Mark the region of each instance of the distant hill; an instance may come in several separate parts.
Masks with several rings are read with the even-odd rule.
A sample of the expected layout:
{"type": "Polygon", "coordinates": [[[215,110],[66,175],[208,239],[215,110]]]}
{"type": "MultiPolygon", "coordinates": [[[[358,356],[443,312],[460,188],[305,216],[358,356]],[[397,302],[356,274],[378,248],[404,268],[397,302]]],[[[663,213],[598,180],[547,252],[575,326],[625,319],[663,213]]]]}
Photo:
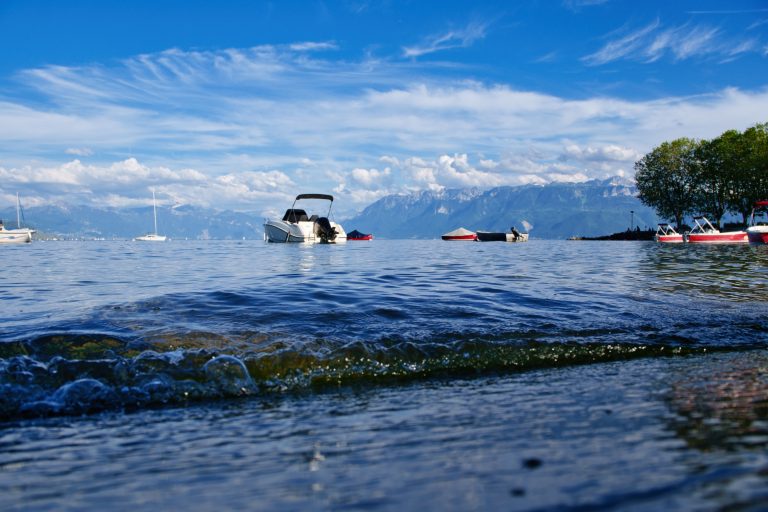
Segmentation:
{"type": "Polygon", "coordinates": [[[344,221],[346,230],[358,229],[385,238],[437,238],[444,233],[462,226],[471,230],[507,231],[513,226],[529,232],[532,238],[564,239],[574,236],[593,237],[624,231],[630,227],[654,228],[659,220],[654,211],[641,203],[636,196],[637,192],[633,184],[619,178],[596,180],[581,183],[557,183],[494,188],[486,191],[475,189],[456,189],[437,192],[427,191],[406,195],[387,196],[365,208],[359,215],[344,221]]]}
{"type": "MultiPolygon", "coordinates": [[[[123,238],[128,239],[153,231],[153,218],[152,207],[120,209],[65,205],[50,205],[48,206],[26,208],[24,212],[24,225],[37,229],[42,237],[75,238],[123,238]]],[[[174,239],[261,239],[263,235],[263,219],[257,214],[215,210],[189,206],[158,207],[158,232],[174,239]]],[[[0,210],[1,217],[9,227],[15,226],[16,220],[15,208],[0,210]]]]}

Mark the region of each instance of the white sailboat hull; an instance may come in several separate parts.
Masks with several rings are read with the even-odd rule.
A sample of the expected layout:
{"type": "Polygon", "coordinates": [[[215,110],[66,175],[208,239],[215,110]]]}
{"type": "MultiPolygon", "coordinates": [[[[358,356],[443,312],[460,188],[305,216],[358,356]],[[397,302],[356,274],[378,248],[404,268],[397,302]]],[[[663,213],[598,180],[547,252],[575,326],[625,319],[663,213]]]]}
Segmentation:
{"type": "Polygon", "coordinates": [[[30,243],[32,240],[32,234],[35,230],[27,229],[20,229],[8,230],[2,229],[0,232],[0,244],[15,244],[30,243]]]}
{"type": "Polygon", "coordinates": [[[152,234],[149,234],[145,235],[134,238],[135,241],[154,241],[163,242],[167,240],[167,237],[163,235],[152,234]]]}

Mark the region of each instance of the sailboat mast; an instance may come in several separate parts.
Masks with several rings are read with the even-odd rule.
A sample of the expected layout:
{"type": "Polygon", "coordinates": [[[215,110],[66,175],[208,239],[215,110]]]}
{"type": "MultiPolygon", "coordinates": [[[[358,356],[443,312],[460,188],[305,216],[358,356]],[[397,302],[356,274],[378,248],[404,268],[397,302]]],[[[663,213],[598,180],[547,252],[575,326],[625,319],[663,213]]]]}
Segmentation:
{"type": "Polygon", "coordinates": [[[153,195],[153,204],[154,224],[154,234],[157,235],[158,233],[157,224],[156,205],[155,194],[154,190],[152,191],[153,195]]]}
{"type": "Polygon", "coordinates": [[[17,228],[19,229],[21,228],[20,221],[20,205],[19,194],[17,191],[17,203],[16,207],[17,213],[17,228]]]}

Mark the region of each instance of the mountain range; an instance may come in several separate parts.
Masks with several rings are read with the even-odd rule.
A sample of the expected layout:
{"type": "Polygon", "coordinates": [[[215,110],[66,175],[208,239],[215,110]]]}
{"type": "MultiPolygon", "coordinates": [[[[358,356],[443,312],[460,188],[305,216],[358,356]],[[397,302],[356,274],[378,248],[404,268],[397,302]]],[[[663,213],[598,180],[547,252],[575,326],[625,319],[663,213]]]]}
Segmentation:
{"type": "MultiPolygon", "coordinates": [[[[514,225],[518,230],[529,232],[531,237],[560,239],[575,236],[598,236],[623,231],[631,227],[653,228],[659,220],[654,211],[639,202],[634,184],[620,178],[576,183],[552,183],[545,185],[506,186],[483,190],[475,188],[415,192],[410,194],[387,196],[371,204],[354,217],[340,220],[348,232],[354,229],[374,234],[378,238],[403,238],[432,239],[461,226],[472,230],[507,231],[514,225]]],[[[25,223],[38,230],[41,237],[74,238],[131,238],[152,231],[152,207],[116,209],[58,204],[29,208],[24,211],[25,223]]],[[[176,239],[262,239],[264,218],[255,213],[226,211],[184,205],[172,207],[158,207],[159,232],[176,239]]],[[[0,212],[8,227],[15,227],[16,209],[8,208],[0,212]]]]}
{"type": "Polygon", "coordinates": [[[594,237],[627,230],[632,227],[654,228],[659,220],[653,209],[642,204],[637,198],[637,191],[633,183],[620,178],[576,183],[552,183],[545,185],[504,186],[487,190],[473,189],[447,189],[439,191],[424,191],[412,194],[387,196],[370,205],[355,217],[344,221],[344,228],[373,233],[380,238],[438,238],[443,233],[462,227],[475,231],[509,231],[511,227],[530,233],[531,238],[561,239],[576,236],[594,237]]]}

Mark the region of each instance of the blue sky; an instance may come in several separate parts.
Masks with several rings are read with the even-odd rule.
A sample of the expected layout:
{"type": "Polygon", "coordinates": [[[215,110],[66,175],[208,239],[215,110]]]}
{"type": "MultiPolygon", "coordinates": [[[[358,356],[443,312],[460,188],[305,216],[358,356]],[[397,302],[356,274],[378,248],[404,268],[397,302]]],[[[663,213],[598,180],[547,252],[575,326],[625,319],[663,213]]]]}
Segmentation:
{"type": "Polygon", "coordinates": [[[334,193],[339,211],[350,213],[387,194],[470,186],[488,187],[633,175],[633,163],[654,146],[677,137],[712,138],[731,128],[741,130],[768,119],[768,1],[670,1],[569,0],[508,2],[357,0],[330,2],[164,1],[0,0],[0,203],[12,204],[18,190],[27,205],[62,202],[124,207],[148,203],[153,188],[163,204],[192,204],[272,214],[283,209],[297,192],[334,193]]]}

